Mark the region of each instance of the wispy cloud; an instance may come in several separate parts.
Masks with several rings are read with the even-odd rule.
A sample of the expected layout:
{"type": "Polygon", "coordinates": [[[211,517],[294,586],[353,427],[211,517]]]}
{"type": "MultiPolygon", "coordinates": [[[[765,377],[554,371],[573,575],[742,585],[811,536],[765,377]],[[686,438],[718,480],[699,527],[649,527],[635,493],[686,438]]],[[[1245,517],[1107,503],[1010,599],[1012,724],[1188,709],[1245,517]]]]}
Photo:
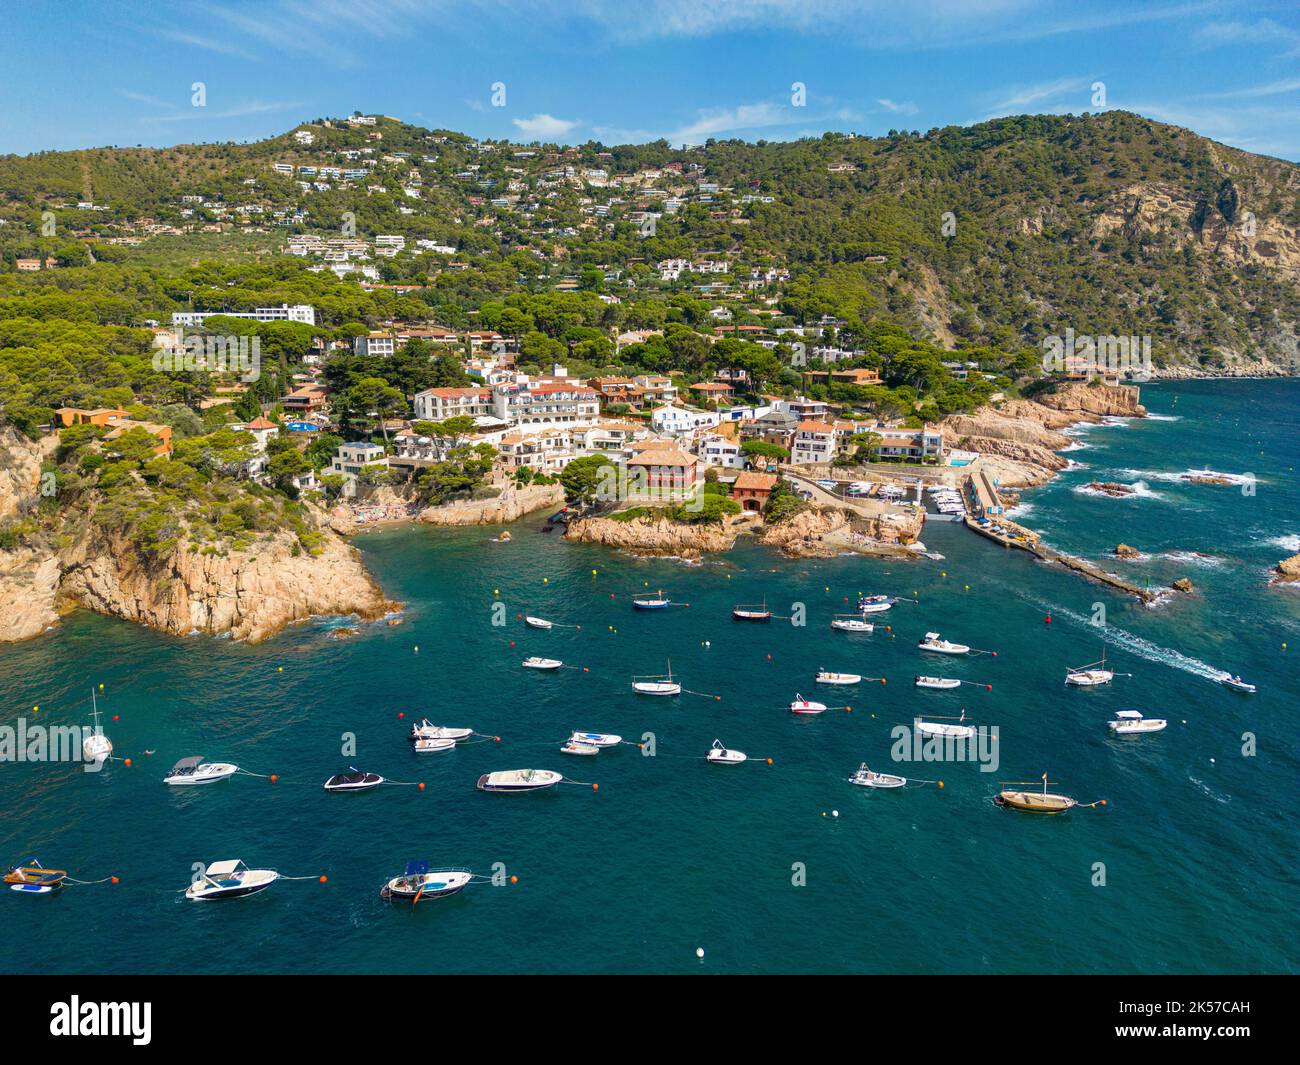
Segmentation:
{"type": "Polygon", "coordinates": [[[239,58],[249,61],[256,61],[256,57],[250,52],[229,41],[218,38],[207,37],[179,30],[160,29],[155,32],[160,37],[167,40],[223,55],[239,58]]]}
{"type": "Polygon", "coordinates": [[[985,121],[995,118],[1030,112],[1061,111],[1085,111],[1091,108],[1091,89],[1094,79],[1090,77],[1070,76],[1036,84],[1005,87],[992,93],[998,100],[989,106],[986,112],[978,121],[985,121]]]}
{"type": "Polygon", "coordinates": [[[514,125],[522,132],[532,138],[542,140],[562,138],[580,125],[580,121],[560,119],[545,113],[538,113],[529,118],[517,118],[512,120],[514,125]]]}
{"type": "Polygon", "coordinates": [[[1292,56],[1300,55],[1300,30],[1282,25],[1271,19],[1260,19],[1252,22],[1226,21],[1208,23],[1197,30],[1194,39],[1204,46],[1215,47],[1246,45],[1261,45],[1274,52],[1280,47],[1283,55],[1292,56]]]}
{"type": "Polygon", "coordinates": [[[140,121],[152,123],[172,123],[199,120],[227,119],[296,110],[306,106],[300,101],[268,101],[258,100],[246,101],[219,108],[204,106],[181,106],[172,100],[167,100],[131,90],[121,90],[119,94],[126,99],[160,109],[162,113],[141,116],[140,121]]]}
{"type": "Polygon", "coordinates": [[[1235,90],[1204,94],[1202,98],[1211,99],[1241,99],[1256,98],[1300,92],[1300,78],[1290,78],[1235,90]]]}
{"type": "Polygon", "coordinates": [[[917,113],[918,109],[916,104],[909,102],[896,102],[887,98],[880,98],[876,101],[879,106],[892,113],[906,115],[913,115],[917,113]]]}

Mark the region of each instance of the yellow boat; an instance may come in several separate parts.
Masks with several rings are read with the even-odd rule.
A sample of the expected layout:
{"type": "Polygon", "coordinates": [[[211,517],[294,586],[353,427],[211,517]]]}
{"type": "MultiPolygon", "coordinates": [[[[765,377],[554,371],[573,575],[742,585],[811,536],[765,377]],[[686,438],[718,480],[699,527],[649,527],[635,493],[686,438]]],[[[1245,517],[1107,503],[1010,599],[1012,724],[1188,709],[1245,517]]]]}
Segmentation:
{"type": "MultiPolygon", "coordinates": [[[[1025,786],[1036,782],[1003,782],[1003,789],[993,801],[1002,808],[1042,814],[1059,814],[1080,805],[1076,799],[1066,795],[1048,792],[1047,788],[1050,782],[1044,773],[1042,779],[1042,790],[1020,790],[1025,786]]],[[[1099,800],[1087,806],[1105,805],[1105,800],[1099,800]]]]}
{"type": "Polygon", "coordinates": [[[11,890],[30,893],[49,893],[61,887],[68,874],[63,870],[47,869],[34,859],[31,866],[12,867],[5,875],[3,881],[11,886],[11,890]]]}

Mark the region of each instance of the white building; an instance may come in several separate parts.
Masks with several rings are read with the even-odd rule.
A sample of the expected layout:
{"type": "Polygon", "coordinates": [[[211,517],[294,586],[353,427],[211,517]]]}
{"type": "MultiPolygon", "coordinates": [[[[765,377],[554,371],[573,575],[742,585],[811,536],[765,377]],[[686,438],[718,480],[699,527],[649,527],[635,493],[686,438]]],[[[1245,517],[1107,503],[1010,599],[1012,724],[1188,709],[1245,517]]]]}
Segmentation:
{"type": "Polygon", "coordinates": [[[802,465],[829,464],[833,460],[835,453],[835,430],[833,426],[816,420],[807,420],[800,423],[795,433],[791,450],[791,460],[793,464],[802,465]]]}
{"type": "Polygon", "coordinates": [[[344,476],[343,496],[348,497],[355,495],[357,478],[365,467],[370,466],[388,467],[389,463],[382,445],[370,443],[350,443],[341,445],[331,463],[331,472],[344,476]]]}
{"type": "Polygon", "coordinates": [[[666,433],[678,436],[691,433],[699,429],[711,428],[719,424],[720,418],[716,412],[695,411],[669,404],[655,410],[651,416],[652,427],[659,433],[666,433]]]}
{"type": "Polygon", "coordinates": [[[216,315],[255,320],[260,322],[289,321],[312,325],[316,324],[314,307],[307,305],[291,305],[283,304],[278,307],[266,307],[244,312],[228,311],[199,311],[172,312],[172,326],[202,326],[205,319],[216,315]]]}
{"type": "Polygon", "coordinates": [[[697,456],[709,466],[740,470],[745,468],[745,461],[739,443],[721,436],[710,434],[700,437],[696,451],[697,456]]]}

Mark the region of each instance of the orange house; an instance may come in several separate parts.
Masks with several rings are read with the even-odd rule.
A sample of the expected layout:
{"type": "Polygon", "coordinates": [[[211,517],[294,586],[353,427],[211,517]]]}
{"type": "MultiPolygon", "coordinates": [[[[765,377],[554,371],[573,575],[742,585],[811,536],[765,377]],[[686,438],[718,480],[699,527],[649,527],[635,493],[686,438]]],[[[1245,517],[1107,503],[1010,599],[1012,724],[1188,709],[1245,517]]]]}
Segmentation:
{"type": "Polygon", "coordinates": [[[765,506],[778,480],[777,475],[750,471],[744,471],[738,475],[732,487],[731,496],[739,502],[743,510],[750,512],[759,512],[765,506]]]}

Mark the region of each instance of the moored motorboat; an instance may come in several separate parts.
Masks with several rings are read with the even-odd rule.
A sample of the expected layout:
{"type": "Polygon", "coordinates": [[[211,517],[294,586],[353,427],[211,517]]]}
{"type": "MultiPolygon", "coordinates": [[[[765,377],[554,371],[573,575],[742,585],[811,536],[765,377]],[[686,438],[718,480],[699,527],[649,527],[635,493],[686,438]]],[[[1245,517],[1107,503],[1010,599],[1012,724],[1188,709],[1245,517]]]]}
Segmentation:
{"type": "Polygon", "coordinates": [[[962,682],[956,678],[945,678],[929,676],[916,676],[915,681],[915,687],[945,690],[959,687],[962,682]]]}
{"type": "Polygon", "coordinates": [[[12,891],[31,894],[50,894],[61,888],[68,875],[67,871],[45,868],[33,857],[28,865],[11,867],[5,875],[3,879],[12,891]]]}
{"type": "Polygon", "coordinates": [[[592,745],[601,748],[616,746],[623,742],[620,735],[574,731],[570,737],[570,742],[592,745]]]}
{"type": "Polygon", "coordinates": [[[600,748],[593,744],[577,742],[570,740],[565,745],[560,748],[560,753],[581,756],[594,756],[599,753],[600,748]]]}
{"type": "Polygon", "coordinates": [[[406,870],[403,875],[390,879],[380,891],[381,897],[389,900],[416,902],[453,895],[461,891],[473,881],[475,875],[465,870],[429,870],[427,862],[412,861],[407,863],[406,870]]]}
{"type": "Polygon", "coordinates": [[[422,739],[441,739],[456,741],[469,738],[473,735],[473,730],[469,728],[436,726],[426,718],[417,724],[413,724],[410,737],[413,742],[422,739]]]}
{"type": "Polygon", "coordinates": [[[802,695],[797,693],[795,700],[790,703],[790,711],[797,714],[812,715],[821,714],[827,709],[826,705],[822,703],[805,699],[802,695]]]}
{"type": "Polygon", "coordinates": [[[864,762],[849,778],[849,782],[859,786],[877,788],[896,788],[904,786],[907,782],[905,778],[899,776],[879,773],[870,770],[864,762]]]}
{"type": "Polygon", "coordinates": [[[432,753],[438,753],[456,748],[456,741],[450,738],[420,737],[415,739],[412,746],[415,753],[423,754],[432,753]]]}
{"type": "Polygon", "coordinates": [[[864,614],[884,612],[890,609],[899,599],[885,595],[870,595],[864,596],[860,595],[858,599],[858,608],[860,613],[864,614]]]}
{"type": "Polygon", "coordinates": [[[824,671],[819,671],[815,679],[817,683],[832,685],[854,685],[860,683],[862,679],[862,675],[824,671]]]}
{"type": "Polygon", "coordinates": [[[554,623],[548,620],[539,617],[529,616],[525,616],[525,623],[531,627],[548,630],[552,628],[554,623]]]}
{"type": "Polygon", "coordinates": [[[952,719],[945,719],[936,717],[930,720],[925,720],[919,716],[914,721],[915,730],[920,734],[945,738],[959,739],[967,739],[975,737],[978,730],[973,726],[965,724],[964,708],[958,718],[952,719]],[[952,720],[956,720],[956,724],[947,723],[952,720]]]}
{"type": "Polygon", "coordinates": [[[358,770],[354,767],[350,767],[350,772],[333,774],[323,785],[324,789],[331,792],[357,792],[369,790],[384,783],[384,778],[377,774],[358,770]]]}
{"type": "Polygon", "coordinates": [[[557,670],[562,667],[563,663],[561,660],[552,659],[536,656],[531,656],[522,661],[521,665],[525,668],[540,670],[557,670]]]}
{"type": "Polygon", "coordinates": [[[180,759],[164,778],[164,783],[175,786],[203,784],[230,778],[238,771],[238,766],[227,763],[205,763],[200,755],[180,759]]]}
{"type": "Polygon", "coordinates": [[[206,901],[239,898],[254,894],[267,888],[279,878],[279,874],[273,870],[249,869],[242,860],[228,860],[209,864],[204,872],[186,890],[186,898],[192,901],[206,901]]]}
{"type": "Polygon", "coordinates": [[[843,631],[869,633],[873,632],[874,625],[866,621],[861,617],[854,615],[843,615],[834,617],[831,623],[831,628],[843,631]]]}
{"type": "Polygon", "coordinates": [[[1138,734],[1162,731],[1167,727],[1168,722],[1164,719],[1145,718],[1138,710],[1121,710],[1116,712],[1115,718],[1107,723],[1110,730],[1116,734],[1138,734]]]}
{"type": "Polygon", "coordinates": [[[742,751],[728,749],[722,745],[720,739],[715,739],[710,750],[706,756],[706,760],[712,763],[734,765],[744,763],[747,759],[747,755],[742,751]]]}
{"type": "Polygon", "coordinates": [[[971,649],[969,646],[941,639],[939,632],[927,632],[924,637],[918,644],[919,649],[932,652],[954,655],[964,655],[969,653],[971,649]]]}
{"type": "Polygon", "coordinates": [[[549,770],[529,769],[490,772],[480,776],[476,786],[483,791],[512,793],[537,790],[558,784],[563,778],[561,773],[549,770]]]}

